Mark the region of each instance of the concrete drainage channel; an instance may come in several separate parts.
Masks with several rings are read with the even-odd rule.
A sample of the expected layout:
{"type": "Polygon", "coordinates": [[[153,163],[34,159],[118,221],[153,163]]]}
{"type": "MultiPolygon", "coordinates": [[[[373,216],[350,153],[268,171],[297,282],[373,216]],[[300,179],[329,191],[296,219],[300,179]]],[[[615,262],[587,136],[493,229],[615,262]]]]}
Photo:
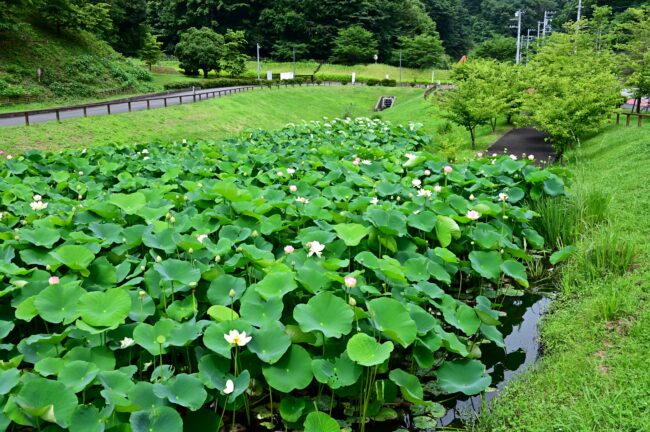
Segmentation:
{"type": "Polygon", "coordinates": [[[396,98],[395,96],[381,96],[378,101],[376,105],[374,111],[379,112],[392,107],[394,105],[396,98]]]}

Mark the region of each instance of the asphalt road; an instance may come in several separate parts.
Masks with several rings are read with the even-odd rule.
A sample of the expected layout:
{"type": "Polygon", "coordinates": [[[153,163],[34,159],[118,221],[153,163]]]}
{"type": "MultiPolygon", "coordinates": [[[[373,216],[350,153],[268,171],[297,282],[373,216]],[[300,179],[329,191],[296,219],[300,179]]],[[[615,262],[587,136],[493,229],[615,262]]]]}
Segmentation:
{"type": "MultiPolygon", "coordinates": [[[[206,98],[221,97],[243,91],[255,91],[258,89],[246,90],[241,90],[247,86],[238,86],[234,87],[227,87],[196,90],[195,92],[189,91],[170,93],[164,96],[156,96],[139,98],[130,102],[130,111],[138,111],[160,108],[182,104],[192,103],[206,100],[206,98]]],[[[98,106],[86,107],[86,116],[91,117],[111,114],[117,114],[129,112],[129,102],[121,102],[110,105],[110,114],[106,104],[98,106]]],[[[43,123],[57,120],[56,113],[51,112],[36,114],[29,114],[29,124],[43,123]]],[[[84,117],[84,108],[79,108],[67,109],[61,106],[59,114],[60,120],[84,117]]],[[[0,126],[25,126],[25,117],[21,115],[17,117],[0,117],[0,126]]]]}
{"type": "Polygon", "coordinates": [[[505,134],[488,149],[489,154],[496,153],[500,154],[504,152],[521,158],[523,154],[528,155],[534,155],[537,164],[545,164],[555,162],[556,154],[551,143],[546,140],[548,135],[533,128],[524,128],[514,129],[505,134]]]}

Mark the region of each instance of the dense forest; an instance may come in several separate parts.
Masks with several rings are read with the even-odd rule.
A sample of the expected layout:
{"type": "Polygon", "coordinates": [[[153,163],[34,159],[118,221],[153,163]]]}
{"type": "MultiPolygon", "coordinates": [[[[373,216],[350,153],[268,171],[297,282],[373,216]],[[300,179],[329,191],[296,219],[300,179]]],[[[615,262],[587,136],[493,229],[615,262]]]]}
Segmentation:
{"type": "MultiPolygon", "coordinates": [[[[554,12],[554,20],[548,24],[559,29],[565,21],[575,19],[578,0],[523,0],[516,2],[504,0],[289,0],[7,0],[0,0],[0,34],[25,19],[44,24],[56,31],[87,30],[110,43],[113,48],[127,56],[135,56],[141,52],[150,34],[155,35],[166,53],[172,54],[181,34],[191,28],[208,27],[225,36],[227,29],[244,32],[247,54],[254,55],[258,43],[263,57],[280,60],[297,59],[332,60],[335,38],[345,29],[360,27],[371,33],[378,58],[385,63],[397,63],[399,50],[423,37],[442,48],[451,59],[459,57],[481,42],[499,36],[511,37],[517,32],[512,27],[515,10],[522,9],[522,29],[536,31],[545,11],[554,12]]],[[[594,5],[610,4],[615,14],[624,11],[627,7],[647,3],[636,0],[605,1],[584,0],[583,15],[589,17],[594,5]]]]}

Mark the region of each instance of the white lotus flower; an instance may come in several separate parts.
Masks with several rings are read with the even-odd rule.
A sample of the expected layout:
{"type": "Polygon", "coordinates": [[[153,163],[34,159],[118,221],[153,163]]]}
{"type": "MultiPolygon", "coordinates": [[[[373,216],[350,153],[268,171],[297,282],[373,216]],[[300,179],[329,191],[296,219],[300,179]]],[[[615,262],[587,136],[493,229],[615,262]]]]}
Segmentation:
{"type": "Polygon", "coordinates": [[[372,162],[371,161],[366,159],[367,160],[363,160],[360,162],[364,165],[371,165],[372,162]]]}
{"type": "Polygon", "coordinates": [[[317,241],[312,241],[307,243],[307,248],[308,246],[309,250],[308,256],[311,256],[315,254],[320,258],[325,247],[326,246],[317,241]]]}
{"type": "Polygon", "coordinates": [[[227,395],[233,393],[234,389],[234,383],[232,380],[228,379],[226,383],[226,385],[224,389],[223,388],[223,393],[227,395]]]}
{"type": "Polygon", "coordinates": [[[206,234],[201,234],[197,236],[197,240],[201,243],[203,243],[203,242],[207,237],[208,239],[208,235],[206,234]]]}
{"type": "Polygon", "coordinates": [[[35,201],[31,203],[30,202],[30,207],[35,211],[44,210],[46,207],[47,209],[48,204],[41,201],[35,201]]]}
{"type": "Polygon", "coordinates": [[[120,341],[120,349],[124,349],[134,345],[135,343],[134,339],[127,337],[126,337],[120,341]]]}
{"type": "Polygon", "coordinates": [[[307,198],[303,197],[297,197],[295,201],[305,204],[309,203],[309,200],[307,198]]]}
{"type": "Polygon", "coordinates": [[[37,194],[36,194],[33,196],[33,200],[36,201],[40,201],[42,200],[42,196],[37,194]]]}
{"type": "Polygon", "coordinates": [[[505,202],[507,199],[508,201],[508,195],[505,193],[499,193],[498,198],[499,196],[499,200],[505,202]]]}
{"type": "Polygon", "coordinates": [[[297,192],[298,189],[296,185],[290,185],[289,188],[290,192],[294,193],[297,192]]]}
{"type": "Polygon", "coordinates": [[[427,197],[427,198],[432,196],[432,192],[430,190],[426,189],[420,189],[418,192],[418,196],[423,197],[427,197]]]}
{"type": "Polygon", "coordinates": [[[289,175],[293,175],[295,173],[295,169],[291,168],[287,168],[287,170],[286,170],[289,175]]]}
{"type": "Polygon", "coordinates": [[[252,336],[247,336],[245,331],[239,333],[239,331],[235,329],[229,331],[229,333],[223,335],[225,339],[230,345],[244,346],[248,344],[252,340],[252,336]]]}
{"type": "Polygon", "coordinates": [[[371,204],[376,205],[380,202],[379,201],[378,197],[373,197],[370,202],[371,204]]]}
{"type": "Polygon", "coordinates": [[[442,187],[439,185],[435,185],[434,188],[434,192],[439,193],[442,191],[442,187]]]}
{"type": "Polygon", "coordinates": [[[417,179],[413,179],[411,182],[414,187],[418,188],[420,187],[422,183],[421,180],[416,178],[417,179]]]}

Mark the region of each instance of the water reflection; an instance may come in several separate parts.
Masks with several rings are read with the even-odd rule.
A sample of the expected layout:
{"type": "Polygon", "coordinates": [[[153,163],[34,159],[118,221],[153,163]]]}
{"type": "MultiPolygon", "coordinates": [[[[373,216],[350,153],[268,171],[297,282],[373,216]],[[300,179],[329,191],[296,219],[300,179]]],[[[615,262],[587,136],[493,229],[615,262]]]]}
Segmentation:
{"type": "Polygon", "coordinates": [[[501,330],[504,336],[505,349],[500,348],[493,344],[482,346],[483,355],[482,360],[492,377],[492,388],[497,389],[480,396],[468,397],[452,401],[446,415],[438,421],[438,426],[462,426],[462,420],[475,416],[479,413],[483,405],[483,397],[488,404],[511,379],[522,372],[539,358],[540,350],[538,323],[551,301],[548,297],[537,295],[527,295],[504,305],[503,309],[507,314],[502,320],[501,330]]]}

